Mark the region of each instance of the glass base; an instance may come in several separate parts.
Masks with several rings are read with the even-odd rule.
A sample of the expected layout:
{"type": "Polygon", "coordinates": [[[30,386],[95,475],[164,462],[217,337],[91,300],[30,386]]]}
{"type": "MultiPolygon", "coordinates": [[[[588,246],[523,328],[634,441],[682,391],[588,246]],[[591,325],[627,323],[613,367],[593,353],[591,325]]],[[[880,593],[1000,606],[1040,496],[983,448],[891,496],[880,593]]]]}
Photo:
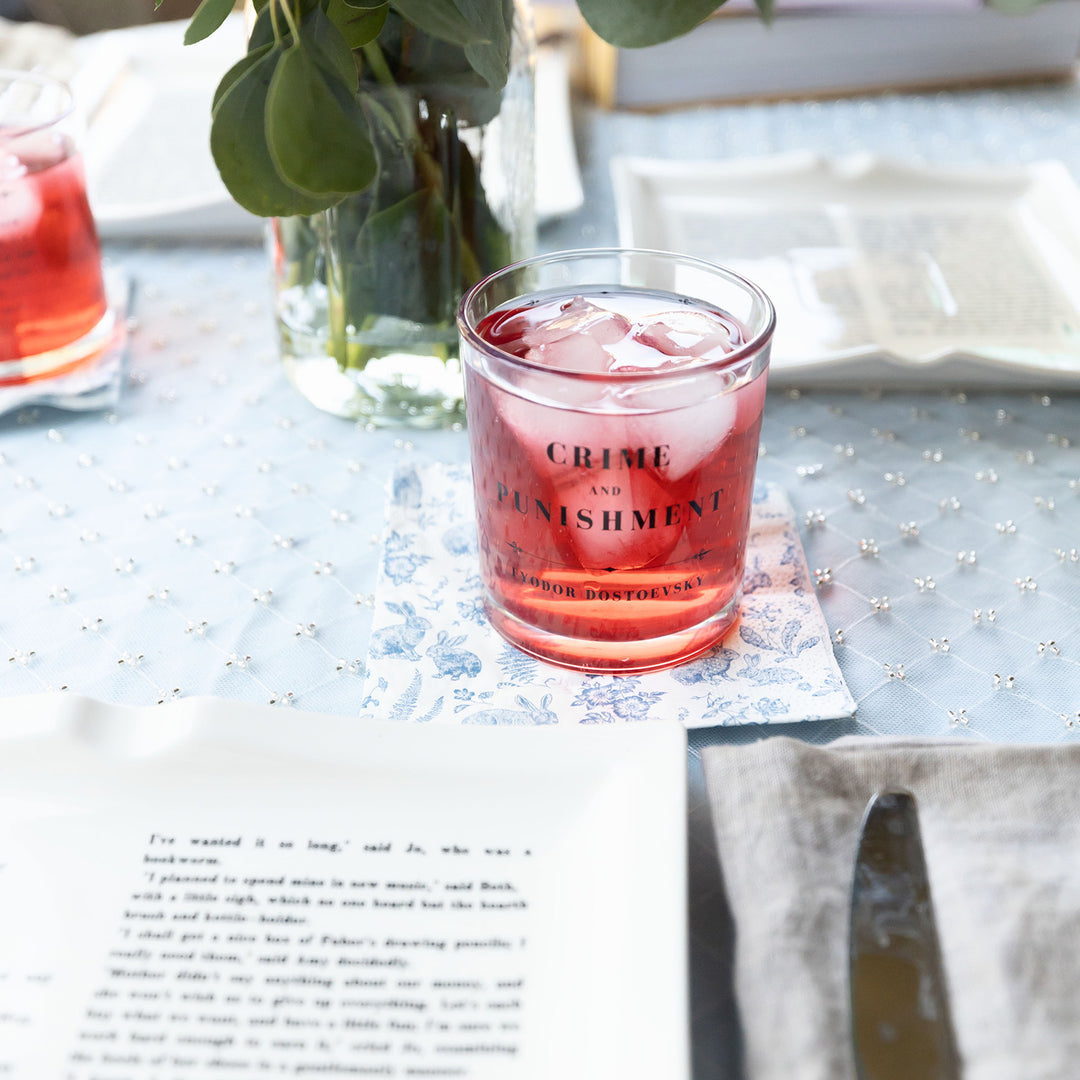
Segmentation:
{"type": "Polygon", "coordinates": [[[331,356],[285,356],[283,360],[287,377],[300,393],[319,409],[348,419],[365,420],[377,426],[408,426],[416,428],[443,428],[464,424],[465,418],[462,375],[457,360],[445,361],[437,357],[398,353],[369,361],[363,369],[342,369],[331,356]]]}
{"type": "Polygon", "coordinates": [[[97,360],[105,350],[114,346],[117,327],[117,312],[111,303],[105,313],[96,325],[86,334],[74,341],[44,353],[10,359],[0,359],[0,386],[20,386],[70,373],[97,360]]]}
{"type": "Polygon", "coordinates": [[[638,641],[596,641],[559,635],[533,627],[488,599],[484,605],[491,626],[508,642],[529,655],[546,662],[585,673],[626,675],[646,673],[671,668],[696,658],[717,644],[733,629],[739,618],[739,598],[738,594],[722,609],[706,620],[682,631],[661,637],[638,641]]]}

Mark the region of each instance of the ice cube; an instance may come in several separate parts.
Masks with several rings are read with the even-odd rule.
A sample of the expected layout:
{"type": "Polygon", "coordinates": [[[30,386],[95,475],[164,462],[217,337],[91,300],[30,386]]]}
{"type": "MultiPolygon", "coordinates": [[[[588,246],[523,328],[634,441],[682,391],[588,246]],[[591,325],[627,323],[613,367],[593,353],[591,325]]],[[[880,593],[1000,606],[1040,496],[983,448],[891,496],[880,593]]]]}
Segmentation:
{"type": "Polygon", "coordinates": [[[558,314],[534,325],[522,334],[522,341],[529,346],[542,346],[575,335],[587,335],[601,345],[610,345],[624,338],[631,330],[631,322],[622,315],[598,306],[580,296],[575,296],[572,300],[561,305],[558,314]]]}
{"type": "Polygon", "coordinates": [[[632,333],[633,339],[670,357],[692,357],[705,360],[721,357],[735,348],[731,328],[710,312],[689,310],[658,313],[635,325],[632,333]]]}
{"type": "Polygon", "coordinates": [[[597,340],[587,333],[573,334],[537,345],[532,345],[525,354],[525,359],[564,371],[607,373],[613,361],[613,357],[597,340]]]}

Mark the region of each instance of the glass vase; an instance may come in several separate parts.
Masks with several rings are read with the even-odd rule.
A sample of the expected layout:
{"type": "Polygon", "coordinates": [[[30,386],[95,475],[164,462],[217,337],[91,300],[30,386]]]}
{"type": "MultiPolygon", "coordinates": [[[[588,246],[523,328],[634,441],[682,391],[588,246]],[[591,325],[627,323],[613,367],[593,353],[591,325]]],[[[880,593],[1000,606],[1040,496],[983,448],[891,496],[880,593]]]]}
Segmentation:
{"type": "Polygon", "coordinates": [[[496,91],[455,58],[459,51],[423,35],[399,16],[380,36],[377,50],[365,50],[360,95],[378,157],[378,176],[368,189],[317,215],[274,219],[269,230],[280,351],[288,378],[319,409],[379,426],[446,427],[464,422],[463,385],[455,317],[462,294],[485,275],[532,253],[535,243],[533,85],[534,45],[529,7],[518,0],[514,12],[509,79],[496,91]],[[423,81],[412,82],[401,57],[415,54],[426,49],[423,81]],[[446,78],[433,80],[430,73],[444,64],[446,78]]]}

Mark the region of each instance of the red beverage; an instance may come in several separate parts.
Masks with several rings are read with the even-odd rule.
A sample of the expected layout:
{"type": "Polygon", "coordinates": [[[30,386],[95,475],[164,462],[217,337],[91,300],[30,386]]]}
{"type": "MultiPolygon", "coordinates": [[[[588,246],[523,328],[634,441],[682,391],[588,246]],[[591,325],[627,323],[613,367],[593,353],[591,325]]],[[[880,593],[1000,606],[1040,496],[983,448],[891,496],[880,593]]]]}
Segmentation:
{"type": "Polygon", "coordinates": [[[88,335],[101,322],[107,311],[99,243],[87,198],[81,160],[70,137],[49,125],[33,126],[0,122],[0,384],[54,375],[87,359],[86,351],[64,349],[88,335]]]}
{"type": "Polygon", "coordinates": [[[480,565],[492,624],[508,639],[535,656],[588,671],[643,672],[687,659],[714,644],[737,619],[766,378],[767,349],[732,315],[671,293],[621,287],[530,295],[487,313],[475,326],[478,339],[518,360],[493,361],[466,347],[466,389],[480,545],[480,565]]]}

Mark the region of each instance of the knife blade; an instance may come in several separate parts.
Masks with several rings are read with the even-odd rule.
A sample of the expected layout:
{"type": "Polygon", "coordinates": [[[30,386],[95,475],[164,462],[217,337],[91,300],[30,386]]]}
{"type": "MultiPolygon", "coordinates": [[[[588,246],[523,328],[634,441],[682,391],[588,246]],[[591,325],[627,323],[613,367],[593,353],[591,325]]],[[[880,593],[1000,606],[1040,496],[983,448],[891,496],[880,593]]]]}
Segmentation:
{"type": "Polygon", "coordinates": [[[915,798],[909,791],[889,790],[875,794],[865,810],[854,870],[851,901],[849,950],[852,1034],[857,1077],[864,1080],[960,1080],[961,1064],[955,1042],[915,798]]]}

